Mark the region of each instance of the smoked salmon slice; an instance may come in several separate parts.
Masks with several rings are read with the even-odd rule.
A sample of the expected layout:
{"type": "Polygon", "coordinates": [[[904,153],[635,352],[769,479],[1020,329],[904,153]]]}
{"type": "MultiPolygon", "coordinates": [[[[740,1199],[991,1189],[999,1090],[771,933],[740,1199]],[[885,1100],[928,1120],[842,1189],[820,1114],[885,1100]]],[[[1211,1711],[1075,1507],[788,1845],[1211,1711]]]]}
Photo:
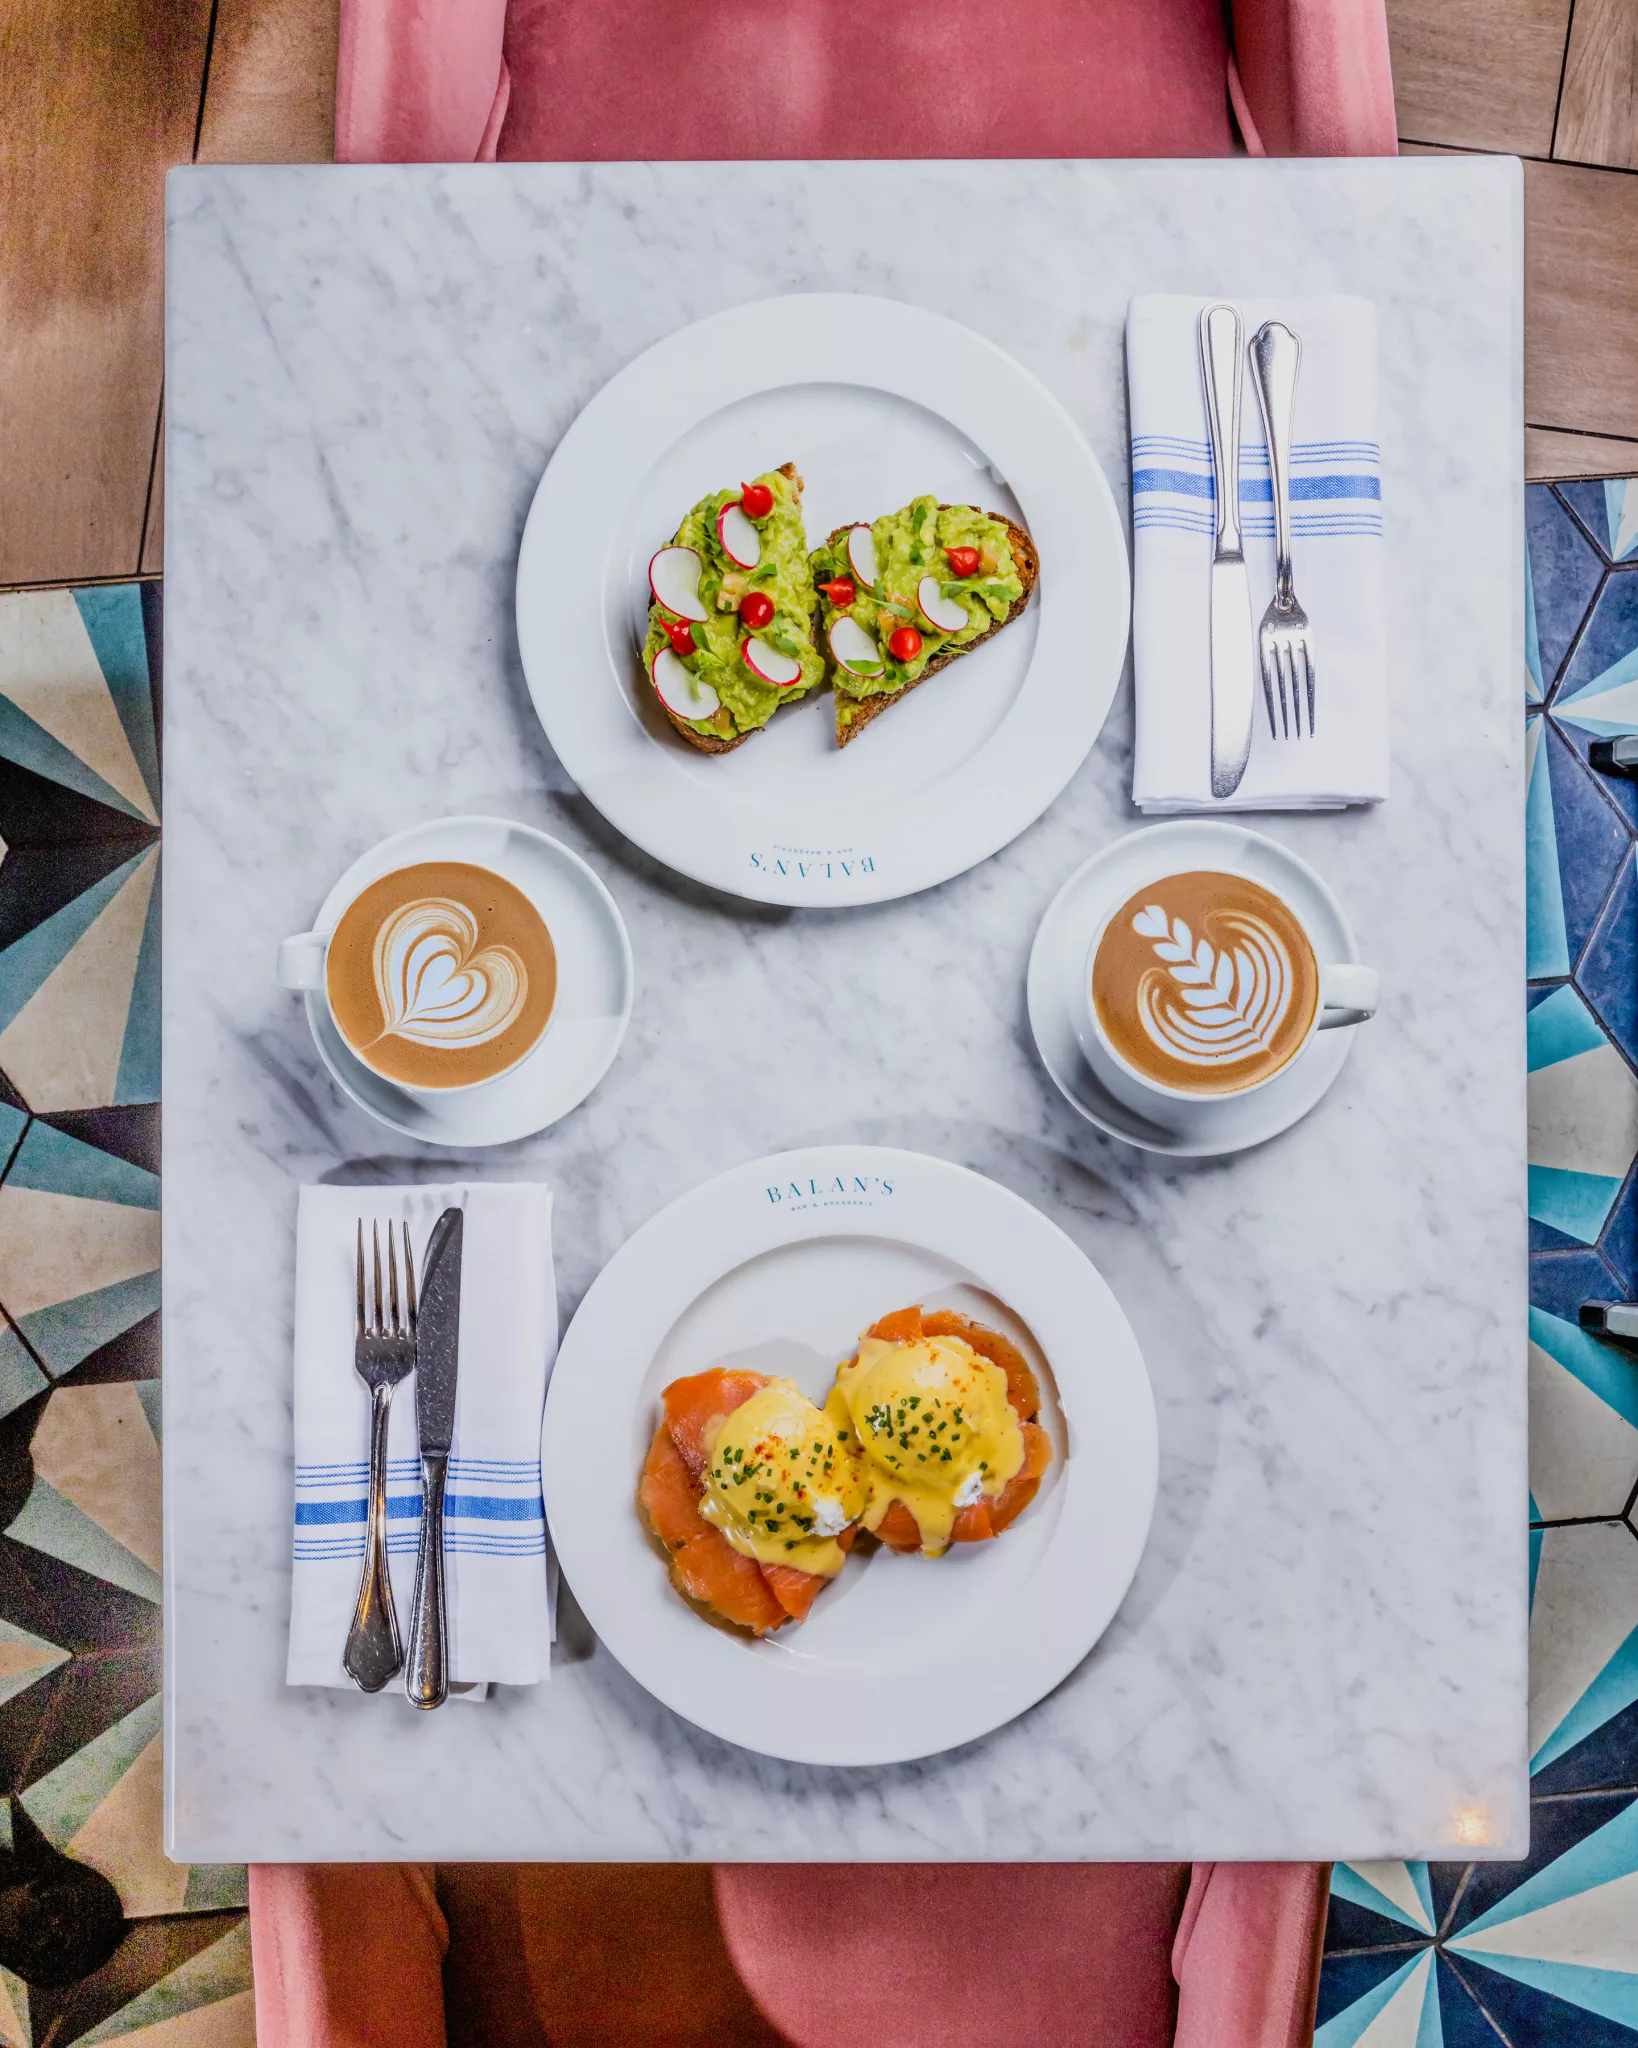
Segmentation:
{"type": "MultiPolygon", "coordinates": [[[[650,1444],[637,1494],[644,1525],[666,1551],[672,1581],[679,1591],[721,1619],[760,1636],[807,1615],[825,1579],[787,1565],[765,1566],[736,1550],[725,1535],[699,1513],[707,1448],[722,1420],[768,1383],[763,1375],[715,1368],[671,1383],[662,1396],[663,1417],[650,1444]]],[[[856,1530],[849,1528],[839,1540],[844,1549],[850,1547],[856,1530]]]]}
{"type": "Polygon", "coordinates": [[[671,1383],[662,1396],[666,1424],[691,1473],[702,1473],[708,1456],[706,1446],[722,1421],[768,1383],[766,1377],[750,1372],[715,1368],[671,1383]]]}
{"type": "Polygon", "coordinates": [[[913,1552],[921,1549],[921,1532],[913,1514],[902,1499],[894,1499],[874,1533],[889,1548],[898,1552],[913,1552]]]}
{"type": "Polygon", "coordinates": [[[639,1500],[645,1521],[655,1537],[669,1552],[711,1528],[697,1512],[701,1488],[682,1456],[664,1422],[657,1428],[644,1465],[639,1491],[639,1500]]]}
{"type": "Polygon", "coordinates": [[[1023,1421],[1024,1463],[996,1499],[981,1501],[958,1512],[952,1532],[952,1542],[982,1541],[999,1534],[1015,1520],[1037,1495],[1042,1477],[1051,1462],[1051,1446],[1046,1431],[1033,1421],[1023,1421]]]}
{"type": "Polygon", "coordinates": [[[791,1617],[788,1611],[775,1596],[756,1561],[736,1551],[721,1532],[704,1523],[701,1533],[670,1554],[670,1567],[674,1583],[684,1593],[724,1619],[759,1636],[776,1629],[791,1617]]]}
{"type": "Polygon", "coordinates": [[[886,1342],[901,1343],[920,1341],[925,1334],[936,1334],[926,1329],[920,1305],[893,1312],[881,1319],[865,1333],[871,1338],[886,1342]]]}

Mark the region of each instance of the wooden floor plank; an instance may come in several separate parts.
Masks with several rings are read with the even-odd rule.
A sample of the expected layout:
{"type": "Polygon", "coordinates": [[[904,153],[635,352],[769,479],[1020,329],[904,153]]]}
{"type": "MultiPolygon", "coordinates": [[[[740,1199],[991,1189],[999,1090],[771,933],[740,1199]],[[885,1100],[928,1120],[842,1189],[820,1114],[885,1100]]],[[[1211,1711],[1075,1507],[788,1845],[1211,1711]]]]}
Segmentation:
{"type": "Polygon", "coordinates": [[[133,575],[138,567],[161,380],[163,175],[168,166],[191,155],[204,67],[211,0],[0,0],[0,75],[5,81],[6,112],[0,139],[0,584],[133,575]]]}
{"type": "Polygon", "coordinates": [[[338,16],[337,0],[220,0],[199,147],[199,161],[257,163],[330,161],[334,153],[334,109],[338,16]]]}
{"type": "Polygon", "coordinates": [[[1549,429],[1526,428],[1525,473],[1530,482],[1624,474],[1638,476],[1638,439],[1626,440],[1583,434],[1564,433],[1549,429]]]}
{"type": "Polygon", "coordinates": [[[159,575],[163,568],[164,466],[164,407],[162,399],[156,436],[150,490],[144,525],[139,571],[145,576],[159,575]]]}
{"type": "Polygon", "coordinates": [[[1572,0],[1386,0],[1399,134],[1422,142],[1544,156],[1549,154],[1572,0]]]}
{"type": "Polygon", "coordinates": [[[1555,157],[1588,164],[1638,169],[1638,7],[1633,0],[1577,0],[1567,51],[1557,133],[1553,153],[1555,157]]]}
{"type": "Polygon", "coordinates": [[[1638,177],[1622,172],[1551,163],[1525,163],[1526,263],[1526,418],[1532,425],[1635,438],[1638,432],[1638,177]]]}

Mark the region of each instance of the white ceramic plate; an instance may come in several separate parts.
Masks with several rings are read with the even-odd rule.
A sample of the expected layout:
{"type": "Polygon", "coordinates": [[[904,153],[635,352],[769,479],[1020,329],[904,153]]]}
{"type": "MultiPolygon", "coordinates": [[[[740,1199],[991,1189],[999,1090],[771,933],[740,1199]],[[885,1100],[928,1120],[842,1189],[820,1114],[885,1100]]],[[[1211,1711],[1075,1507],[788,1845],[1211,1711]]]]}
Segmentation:
{"type": "Polygon", "coordinates": [[[1029,1204],[978,1175],[925,1155],[846,1144],[778,1155],[733,1170],[682,1197],[638,1231],[602,1270],[566,1334],[549,1389],[543,1428],[544,1489],[554,1548],[579,1603],[613,1656],[665,1705],[718,1736],[764,1754],[816,1765],[876,1765],[929,1755],[983,1735],[1024,1711],[1064,1678],[1095,1644],[1124,1598],[1147,1537],[1158,1475],[1157,1431],[1150,1384],[1131,1328],[1103,1279],[1069,1239],[1029,1204]],[[820,1400],[863,1327],[912,1301],[960,1309],[1013,1335],[1037,1368],[1055,1457],[1037,1500],[1000,1539],[927,1558],[855,1554],[804,1623],[757,1643],[712,1627],[675,1593],[638,1520],[634,1493],[665,1385],[722,1361],[793,1379],[820,1400]]]}
{"type": "Polygon", "coordinates": [[[896,898],[942,881],[985,859],[1034,821],[1063,788],[1098,736],[1119,678],[1127,641],[1131,589],[1123,523],[1103,473],[1070,415],[1032,375],[992,343],[948,319],[899,302],[837,294],[786,297],[741,306],[685,328],[639,356],[589,403],[558,447],[536,493],[520,548],[516,603],[520,650],[533,701],[553,746],[582,791],[628,837],[679,873],[746,898],[778,903],[848,905],[896,898]],[[923,492],[1005,513],[1029,528],[1042,560],[1037,593],[1018,619],[838,750],[828,689],[776,715],[769,728],[732,754],[708,758],[679,739],[655,704],[638,659],[648,608],[647,563],[700,496],[789,461],[805,476],[804,519],[813,544],[844,523],[876,517],[923,492]]]}
{"type": "Polygon", "coordinates": [[[1288,1129],[1317,1104],[1341,1072],[1358,1026],[1341,1026],[1319,1033],[1289,1069],[1250,1095],[1180,1105],[1172,1122],[1150,1121],[1114,1096],[1090,1067],[1077,1040],[1076,1017],[1083,999],[1088,950],[1105,915],[1146,883],[1168,873],[1204,868],[1245,875],[1266,885],[1293,903],[1327,962],[1356,962],[1360,957],[1351,927],[1336,897],[1315,871],[1287,848],[1255,831],[1214,819],[1186,819],[1140,828],[1103,849],[1070,875],[1042,918],[1030,956],[1026,999],[1036,1047],[1051,1078],[1075,1108],[1102,1131],[1142,1149],[1183,1157],[1223,1156],[1266,1141],[1288,1129]]]}
{"type": "Polygon", "coordinates": [[[558,959],[558,995],[547,1031],[523,1062],[490,1082],[434,1100],[413,1096],[376,1073],[353,1054],[334,1023],[319,990],[304,998],[310,1027],[322,1058],[336,1082],[359,1107],[405,1136],[433,1144],[470,1148],[508,1142],[544,1129],[579,1104],[604,1075],[619,1049],[632,1010],[634,975],[630,942],[617,906],[596,874],[568,847],[527,825],[488,817],[452,817],[413,827],[378,844],[352,865],[329,892],[311,929],[331,931],[347,906],[369,883],[402,866],[430,860],[467,861],[501,874],[528,896],[548,924],[558,959]]]}

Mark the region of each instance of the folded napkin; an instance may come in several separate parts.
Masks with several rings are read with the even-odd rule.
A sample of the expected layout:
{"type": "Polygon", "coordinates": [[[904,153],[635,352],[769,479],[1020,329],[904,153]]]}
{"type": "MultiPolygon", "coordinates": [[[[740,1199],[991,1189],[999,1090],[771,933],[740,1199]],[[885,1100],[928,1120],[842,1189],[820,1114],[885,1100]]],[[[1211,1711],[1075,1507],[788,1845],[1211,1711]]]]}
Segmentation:
{"type": "MultiPolygon", "coordinates": [[[[1329,808],[1384,800],[1388,793],[1388,743],[1381,558],[1380,452],[1376,421],[1376,313],[1372,303],[1351,297],[1236,299],[1248,343],[1264,319],[1282,319],[1299,337],[1303,350],[1295,400],[1291,473],[1292,547],[1296,596],[1310,619],[1315,644],[1316,737],[1271,739],[1257,670],[1253,742],[1245,776],[1234,797],[1218,802],[1210,796],[1209,571],[1215,532],[1215,500],[1198,343],[1198,319],[1207,298],[1147,294],[1130,302],[1126,331],[1133,475],[1136,719],[1133,800],[1145,812],[1329,808]]],[[[1273,509],[1266,445],[1249,361],[1245,361],[1239,484],[1254,633],[1274,589],[1273,509]]]]}
{"type": "MultiPolygon", "coordinates": [[[[447,1486],[445,1539],[451,1684],[483,1692],[488,1682],[527,1684],[547,1679],[553,1620],[540,1468],[540,1430],[546,1383],[558,1344],[549,1189],[527,1184],[457,1184],[438,1187],[302,1187],[297,1214],[294,1403],[295,1502],[288,1684],[350,1686],[341,1661],[358,1589],[365,1545],[370,1398],[353,1365],[356,1224],[363,1217],[368,1273],[372,1219],[385,1226],[407,1221],[420,1275],[426,1243],[437,1216],[450,1205],[465,1210],[457,1402],[447,1486]]],[[[388,1555],[400,1632],[407,1645],[421,1507],[413,1373],[395,1388],[389,1434],[388,1555]]]]}

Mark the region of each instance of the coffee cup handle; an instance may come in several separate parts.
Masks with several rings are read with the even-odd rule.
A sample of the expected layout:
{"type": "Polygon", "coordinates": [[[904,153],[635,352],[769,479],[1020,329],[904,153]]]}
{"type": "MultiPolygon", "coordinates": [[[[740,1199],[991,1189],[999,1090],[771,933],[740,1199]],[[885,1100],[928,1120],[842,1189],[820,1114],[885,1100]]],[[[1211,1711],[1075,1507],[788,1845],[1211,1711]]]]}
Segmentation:
{"type": "Polygon", "coordinates": [[[310,991],[320,987],[324,979],[325,958],[329,935],[325,933],[309,932],[285,938],[280,944],[277,957],[277,977],[281,986],[291,991],[310,991]]]}
{"type": "Polygon", "coordinates": [[[1379,997],[1379,974],[1375,968],[1357,963],[1335,963],[1321,968],[1321,1012],[1317,1028],[1326,1029],[1361,1023],[1374,1015],[1379,997]]]}

